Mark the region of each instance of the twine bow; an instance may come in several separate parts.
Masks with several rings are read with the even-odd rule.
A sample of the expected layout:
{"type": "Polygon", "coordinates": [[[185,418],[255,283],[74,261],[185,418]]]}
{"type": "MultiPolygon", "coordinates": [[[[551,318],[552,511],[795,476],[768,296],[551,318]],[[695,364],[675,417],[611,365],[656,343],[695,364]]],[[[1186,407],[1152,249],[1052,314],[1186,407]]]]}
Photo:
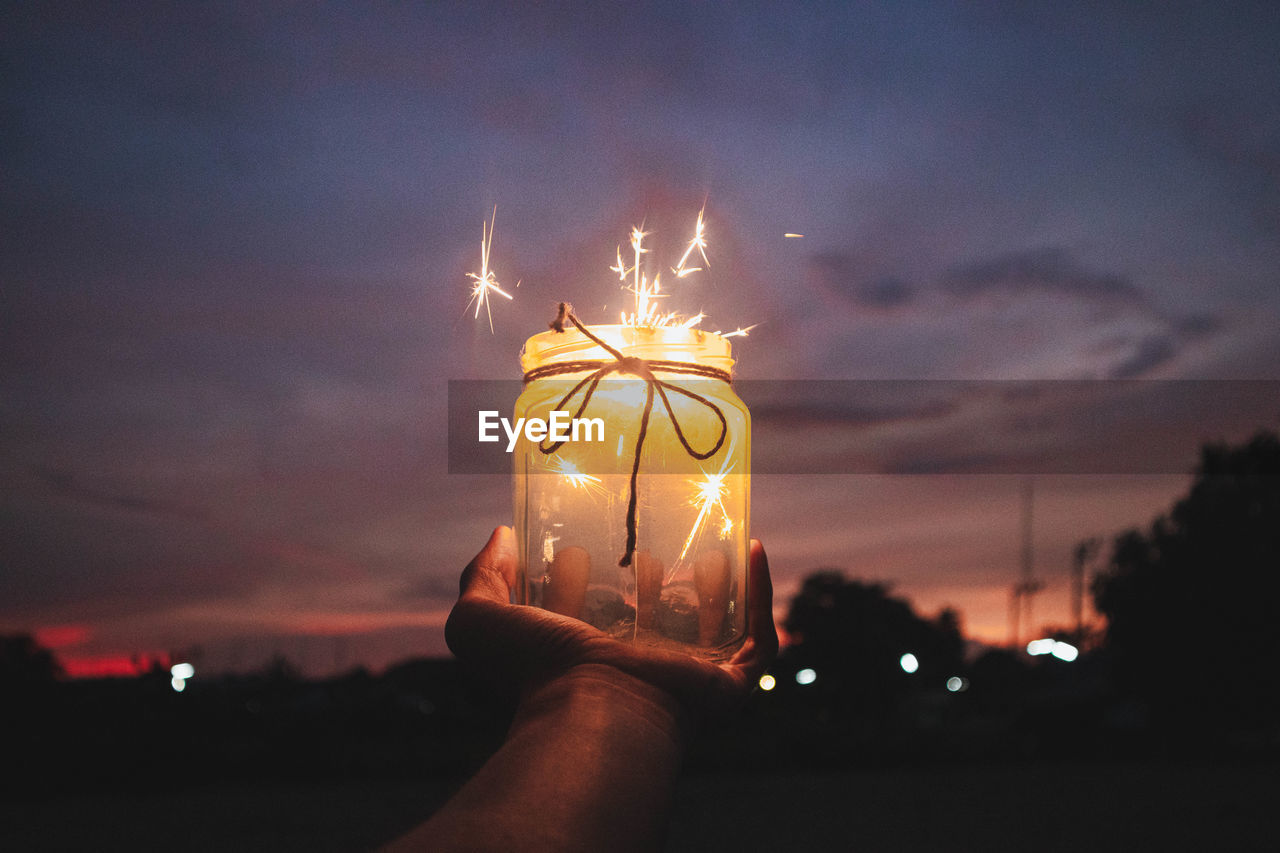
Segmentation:
{"type": "MultiPolygon", "coordinates": [[[[592,371],[572,388],[556,405],[552,411],[563,410],[567,403],[585,388],[573,419],[580,418],[587,407],[600,381],[611,373],[622,373],[638,377],[646,382],[646,397],[635,448],[630,481],[626,550],[618,566],[630,566],[635,551],[637,536],[637,481],[641,456],[656,393],[661,400],[680,443],[692,458],[705,461],[721,449],[727,436],[727,421],[720,407],[706,398],[676,384],[657,378],[654,371],[706,377],[731,382],[731,376],[727,371],[689,362],[629,357],[603,341],[584,326],[566,303],[560,303],[557,319],[550,325],[554,331],[563,332],[566,319],[581,331],[584,335],[611,355],[613,360],[584,360],[565,362],[536,368],[524,374],[524,382],[564,374],[592,371]],[[707,407],[720,420],[720,433],[713,447],[705,452],[697,451],[687,439],[667,395],[668,391],[678,393],[707,407]]],[[[567,441],[556,441],[548,445],[545,437],[537,446],[544,455],[555,454],[567,441]]]]}

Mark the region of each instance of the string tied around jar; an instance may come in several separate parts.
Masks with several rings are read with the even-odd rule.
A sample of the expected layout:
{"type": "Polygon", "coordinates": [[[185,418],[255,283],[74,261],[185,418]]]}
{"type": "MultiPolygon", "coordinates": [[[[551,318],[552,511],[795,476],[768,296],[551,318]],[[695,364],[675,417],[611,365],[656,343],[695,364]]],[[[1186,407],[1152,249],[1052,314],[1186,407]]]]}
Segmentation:
{"type": "MultiPolygon", "coordinates": [[[[645,381],[646,392],[632,464],[626,522],[627,532],[626,550],[618,565],[624,567],[631,565],[637,542],[637,483],[642,451],[656,395],[661,401],[678,439],[689,456],[700,461],[714,456],[724,444],[728,431],[728,424],[723,411],[716,403],[686,388],[655,376],[655,371],[715,379],[732,384],[729,371],[689,362],[627,356],[592,333],[575,315],[570,304],[560,303],[557,318],[549,326],[556,332],[564,332],[566,320],[612,356],[613,360],[577,360],[537,367],[524,374],[524,382],[585,371],[590,372],[564,395],[551,411],[561,411],[581,391],[582,397],[572,418],[576,420],[582,416],[601,380],[614,372],[635,376],[645,381]],[[690,443],[672,407],[668,392],[680,394],[702,405],[715,414],[721,424],[718,438],[709,450],[699,451],[690,443]]],[[[544,455],[555,454],[568,440],[560,440],[549,443],[545,437],[537,446],[544,455]]]]}

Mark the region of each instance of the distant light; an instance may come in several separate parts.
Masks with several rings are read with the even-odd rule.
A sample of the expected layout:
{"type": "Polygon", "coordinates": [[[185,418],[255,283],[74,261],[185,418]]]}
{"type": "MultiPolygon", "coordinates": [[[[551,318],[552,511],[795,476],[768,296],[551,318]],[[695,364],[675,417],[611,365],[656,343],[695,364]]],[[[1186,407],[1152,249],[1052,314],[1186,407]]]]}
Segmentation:
{"type": "Polygon", "coordinates": [[[1032,640],[1027,646],[1026,650],[1029,655],[1035,656],[1047,654],[1051,654],[1056,646],[1057,641],[1051,638],[1032,640]]]}
{"type": "Polygon", "coordinates": [[[962,692],[968,689],[970,683],[967,679],[957,676],[953,676],[947,679],[946,684],[947,690],[951,692],[962,692]]]}
{"type": "Polygon", "coordinates": [[[911,653],[901,655],[899,663],[903,671],[909,674],[917,672],[919,668],[919,662],[915,655],[911,653]]]}
{"type": "Polygon", "coordinates": [[[815,670],[811,668],[805,668],[798,671],[795,675],[796,682],[801,685],[808,685],[815,682],[817,675],[815,670]]]}
{"type": "Polygon", "coordinates": [[[786,232],[788,233],[784,233],[784,238],[803,238],[804,236],[803,234],[791,232],[786,232]]]}
{"type": "Polygon", "coordinates": [[[761,690],[768,692],[774,689],[776,685],[776,680],[771,674],[765,674],[760,677],[758,684],[761,690]]]}
{"type": "Polygon", "coordinates": [[[1077,659],[1079,651],[1076,647],[1068,643],[1048,638],[1031,641],[1027,647],[1027,653],[1034,656],[1050,654],[1066,662],[1071,662],[1077,659]]]}
{"type": "Polygon", "coordinates": [[[185,679],[174,675],[171,679],[171,683],[172,689],[176,692],[183,692],[186,685],[185,679]]]}
{"type": "Polygon", "coordinates": [[[1078,649],[1071,644],[1059,641],[1055,643],[1054,647],[1051,652],[1052,655],[1066,662],[1071,662],[1076,660],[1079,654],[1078,649]]]}
{"type": "Polygon", "coordinates": [[[171,667],[171,674],[173,678],[183,680],[191,678],[194,674],[194,668],[192,664],[184,662],[175,665],[171,667]]]}

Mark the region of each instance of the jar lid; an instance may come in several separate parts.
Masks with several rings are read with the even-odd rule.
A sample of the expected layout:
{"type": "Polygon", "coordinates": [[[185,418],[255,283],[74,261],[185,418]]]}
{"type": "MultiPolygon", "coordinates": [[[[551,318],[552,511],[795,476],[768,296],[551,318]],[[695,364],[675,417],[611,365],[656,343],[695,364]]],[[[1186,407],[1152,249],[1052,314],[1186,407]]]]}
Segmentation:
{"type": "MultiPolygon", "coordinates": [[[[688,362],[717,368],[730,372],[734,363],[729,340],[718,334],[694,328],[633,326],[615,325],[588,325],[594,335],[627,356],[637,358],[688,362]]],[[[589,360],[610,360],[612,355],[574,327],[567,327],[563,332],[547,331],[530,337],[523,346],[520,359],[522,371],[527,372],[535,368],[568,361],[589,360]]]]}

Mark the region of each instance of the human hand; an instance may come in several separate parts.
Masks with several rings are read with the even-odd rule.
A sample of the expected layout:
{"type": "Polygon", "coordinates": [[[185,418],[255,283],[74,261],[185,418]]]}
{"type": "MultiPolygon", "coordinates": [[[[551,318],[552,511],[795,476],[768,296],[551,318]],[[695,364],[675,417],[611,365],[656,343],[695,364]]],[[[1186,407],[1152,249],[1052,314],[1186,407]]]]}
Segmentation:
{"type": "Polygon", "coordinates": [[[620,641],[583,622],[548,610],[510,604],[511,591],[517,582],[516,546],[512,529],[500,526],[462,574],[460,596],[446,623],[446,640],[457,657],[481,671],[487,679],[515,687],[526,694],[556,679],[577,672],[591,671],[595,677],[619,675],[635,679],[670,695],[694,719],[739,703],[751,690],[777,652],[778,642],[772,611],[772,588],[765,551],[758,540],[752,540],[748,578],[748,638],[730,660],[717,664],[674,651],[650,648],[620,641]]]}
{"type": "Polygon", "coordinates": [[[518,574],[513,530],[500,526],[462,574],[460,596],[446,624],[446,639],[456,655],[491,681],[520,691],[520,702],[503,745],[434,817],[397,841],[395,849],[470,850],[484,849],[649,851],[661,848],[690,723],[741,702],[777,652],[777,636],[772,617],[772,590],[764,551],[759,542],[752,541],[748,583],[748,638],[731,659],[719,665],[681,653],[622,642],[581,621],[556,612],[508,603],[518,574]]]}

